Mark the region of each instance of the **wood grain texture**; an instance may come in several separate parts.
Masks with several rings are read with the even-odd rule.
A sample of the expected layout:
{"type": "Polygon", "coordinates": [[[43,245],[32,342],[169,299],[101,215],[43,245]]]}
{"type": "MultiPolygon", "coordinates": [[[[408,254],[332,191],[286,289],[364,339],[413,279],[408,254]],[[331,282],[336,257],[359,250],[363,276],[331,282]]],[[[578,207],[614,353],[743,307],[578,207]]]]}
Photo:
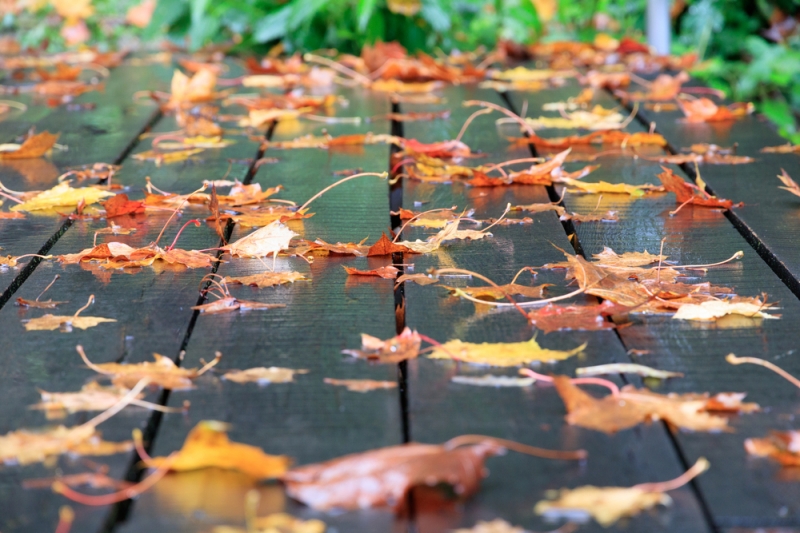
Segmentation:
{"type": "MultiPolygon", "coordinates": [[[[658,251],[662,237],[666,239],[664,253],[680,264],[701,264],[724,260],[740,249],[746,252],[742,261],[710,269],[706,275],[697,273],[697,280],[735,288],[737,294],[755,296],[765,292],[781,306],[781,320],[761,321],[726,319],[707,325],[654,317],[635,320],[632,326],[618,330],[626,348],[649,351],[646,355],[633,358],[635,362],[685,373],[686,377],[665,383],[658,390],[662,392],[738,391],[748,393],[748,398],[764,407],[761,413],[733,417],[730,422],[736,432],[716,434],[678,432],[675,436],[683,457],[690,463],[705,455],[713,467],[696,481],[718,527],[796,527],[800,522],[796,501],[796,484],[790,483],[775,465],[766,460],[747,458],[743,446],[744,438],[762,436],[772,430],[794,429],[798,390],[772,373],[760,368],[728,365],[723,358],[730,352],[768,359],[797,375],[800,369],[792,355],[796,348],[795,326],[800,308],[795,297],[757,254],[753,252],[722,212],[714,209],[686,206],[674,217],[667,214],[677,206],[673,194],[661,194],[634,200],[618,195],[605,195],[598,208],[619,210],[620,221],[612,224],[578,226],[579,241],[588,255],[600,252],[605,245],[619,253],[631,251],[658,251]]],[[[603,158],[603,167],[584,180],[639,184],[657,181],[658,164],[639,159],[603,158]]],[[[568,194],[564,200],[568,209],[585,213],[594,210],[597,197],[568,194]]],[[[567,90],[526,95],[533,106],[577,93],[578,87],[567,90]]],[[[608,106],[614,103],[605,95],[599,92],[596,102],[608,106]]],[[[642,128],[632,123],[631,132],[642,128]]]]}
{"type": "MultiPolygon", "coordinates": [[[[393,281],[374,278],[364,280],[348,277],[342,267],[375,268],[391,260],[331,256],[315,258],[311,265],[296,257],[278,257],[276,269],[300,271],[312,279],[266,290],[231,285],[233,296],[271,303],[284,303],[287,308],[199,317],[188,347],[185,365],[193,365],[218,349],[224,354],[216,376],[230,369],[270,366],[308,369],[309,373],[297,376],[294,383],[268,385],[238,384],[211,376],[196,391],[171,394],[169,405],[181,405],[186,398],[193,402],[189,416],[165,415],[156,439],[154,453],[164,455],[180,447],[189,430],[201,419],[217,419],[231,424],[231,439],[262,447],[269,453],[291,455],[299,465],[402,442],[400,403],[397,388],[361,394],[323,383],[323,378],[397,380],[397,365],[373,366],[340,353],[343,349],[360,347],[360,332],[387,339],[395,334],[393,281]]],[[[215,524],[243,525],[243,506],[245,491],[256,487],[261,495],[260,514],[283,511],[305,518],[318,517],[338,531],[404,531],[405,523],[384,509],[332,514],[316,512],[286,497],[279,485],[258,485],[238,474],[211,469],[192,473],[171,475],[151,493],[142,496],[119,531],[194,531],[215,524]]],[[[375,241],[389,226],[389,197],[387,181],[367,176],[340,185],[310,205],[314,216],[290,227],[307,239],[321,238],[329,242],[375,241]]],[[[279,163],[262,166],[254,179],[264,187],[285,186],[280,196],[301,203],[342,177],[333,172],[360,167],[363,171],[382,172],[388,169],[389,153],[387,146],[370,146],[346,151],[302,150],[267,150],[265,157],[278,157],[279,163]]],[[[343,116],[365,116],[388,112],[388,103],[385,98],[358,91],[342,91],[351,104],[337,113],[343,116]]],[[[255,274],[272,268],[272,260],[233,259],[220,266],[219,274],[227,276],[255,274]]],[[[276,127],[273,140],[286,140],[310,133],[320,134],[320,124],[293,121],[276,127]]],[[[343,124],[326,126],[331,135],[388,131],[388,123],[356,126],[343,124]]],[[[251,230],[236,227],[233,239],[239,238],[251,230]]]]}
{"type": "MultiPolygon", "coordinates": [[[[610,437],[564,424],[564,406],[553,388],[543,384],[521,389],[489,389],[451,383],[453,375],[516,375],[516,371],[429,360],[422,357],[409,365],[410,415],[412,439],[422,442],[441,442],[458,435],[475,433],[505,438],[552,449],[588,449],[589,459],[586,465],[533,458],[513,453],[486,461],[491,475],[485,479],[479,492],[469,500],[438,511],[428,510],[420,500],[416,524],[422,533],[446,531],[455,527],[470,527],[480,520],[503,518],[516,525],[543,532],[554,527],[533,514],[533,506],[548,490],[589,484],[627,486],[650,480],[670,479],[682,470],[672,446],[661,426],[642,427],[610,437]]],[[[501,283],[508,283],[520,268],[564,259],[555,246],[570,249],[564,230],[553,213],[534,214],[534,225],[493,227],[493,237],[475,241],[455,242],[428,256],[406,256],[406,262],[414,264],[413,272],[424,272],[430,268],[455,267],[473,270],[501,283]]],[[[536,332],[518,312],[477,310],[471,302],[455,299],[435,285],[422,287],[409,283],[405,285],[407,325],[441,342],[456,338],[471,342],[510,342],[530,339],[536,332]]],[[[549,201],[544,188],[519,186],[493,189],[465,188],[460,185],[432,185],[404,181],[404,207],[419,210],[455,205],[476,208],[476,217],[498,216],[508,202],[519,204],[549,201]]],[[[566,350],[587,341],[586,354],[570,360],[540,366],[540,372],[573,375],[575,367],[628,360],[614,332],[557,332],[536,337],[543,347],[566,350]]],[[[609,529],[615,531],[708,531],[692,491],[686,488],[676,491],[674,507],[644,514],[609,529]]],[[[494,93],[467,86],[447,89],[443,92],[454,114],[448,122],[405,124],[405,136],[427,142],[454,138],[470,111],[458,107],[457,102],[477,98],[503,104],[494,93]]],[[[529,156],[528,150],[508,151],[507,142],[499,138],[494,123],[496,116],[479,116],[463,140],[487,157],[469,163],[500,161],[529,156]]],[[[527,274],[520,278],[522,283],[558,283],[551,294],[565,293],[563,274],[541,271],[534,282],[527,274]]],[[[481,285],[478,280],[445,278],[448,285],[481,285]]],[[[587,531],[605,531],[593,521],[580,529],[587,531]]],[[[414,230],[406,238],[422,238],[429,232],[414,230]]]]}

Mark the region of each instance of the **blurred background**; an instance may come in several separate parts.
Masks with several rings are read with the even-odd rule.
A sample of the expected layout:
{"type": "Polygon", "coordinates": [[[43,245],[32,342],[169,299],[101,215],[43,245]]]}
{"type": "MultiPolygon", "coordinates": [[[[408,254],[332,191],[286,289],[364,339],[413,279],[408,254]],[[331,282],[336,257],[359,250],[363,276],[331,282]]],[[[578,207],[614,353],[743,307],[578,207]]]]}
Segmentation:
{"type": "MultiPolygon", "coordinates": [[[[52,51],[89,46],[101,49],[160,49],[168,46],[192,51],[213,48],[231,53],[254,54],[282,51],[286,53],[329,48],[357,54],[363,45],[377,40],[398,41],[411,52],[444,53],[472,50],[480,46],[493,48],[500,39],[525,44],[565,39],[591,41],[600,33],[644,39],[646,0],[287,0],[0,0],[2,23],[0,52],[9,53],[26,49],[52,51]]],[[[671,6],[672,54],[696,51],[700,61],[691,73],[736,100],[751,101],[792,141],[800,144],[797,123],[800,112],[800,0],[673,0],[671,6]]]]}

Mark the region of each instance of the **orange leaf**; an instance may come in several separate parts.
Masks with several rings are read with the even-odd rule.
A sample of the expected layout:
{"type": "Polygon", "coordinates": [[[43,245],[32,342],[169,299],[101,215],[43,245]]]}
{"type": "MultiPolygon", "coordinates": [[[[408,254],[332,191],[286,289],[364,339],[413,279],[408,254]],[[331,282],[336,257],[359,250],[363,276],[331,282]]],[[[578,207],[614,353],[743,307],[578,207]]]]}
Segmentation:
{"type": "Polygon", "coordinates": [[[351,267],[343,266],[348,275],[371,276],[380,277],[386,279],[395,279],[400,271],[400,270],[393,266],[390,265],[370,270],[361,270],[351,267]]]}
{"type": "Polygon", "coordinates": [[[40,157],[46,154],[55,144],[60,134],[52,134],[45,131],[40,133],[29,136],[16,151],[0,151],[0,159],[23,159],[40,157]]]}

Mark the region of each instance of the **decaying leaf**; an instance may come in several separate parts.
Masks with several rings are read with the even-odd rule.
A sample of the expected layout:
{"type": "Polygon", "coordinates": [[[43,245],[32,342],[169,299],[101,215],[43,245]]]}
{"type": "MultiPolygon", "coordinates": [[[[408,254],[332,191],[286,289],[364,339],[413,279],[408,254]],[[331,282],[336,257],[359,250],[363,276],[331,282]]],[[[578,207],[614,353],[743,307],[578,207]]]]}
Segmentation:
{"type": "Polygon", "coordinates": [[[172,458],[156,457],[144,461],[145,466],[157,468],[169,461],[169,470],[181,472],[213,467],[239,471],[255,479],[267,479],[279,477],[285,473],[291,464],[291,459],[286,456],[275,456],[264,453],[262,449],[254,446],[230,441],[227,434],[230,427],[222,422],[207,420],[198,423],[190,432],[177,456],[172,458]]]}
{"type": "Polygon", "coordinates": [[[293,283],[296,281],[307,281],[311,280],[301,273],[292,271],[276,272],[265,271],[261,273],[252,275],[235,277],[227,277],[223,278],[223,282],[230,284],[237,284],[253,286],[260,288],[264,288],[293,283]]]}
{"type": "Polygon", "coordinates": [[[459,340],[452,340],[435,347],[428,357],[434,359],[445,359],[474,364],[503,367],[527,365],[532,363],[549,362],[563,360],[582,352],[587,347],[585,343],[577,348],[566,351],[542,349],[533,337],[530,341],[511,343],[466,343],[459,340]]]}
{"type": "Polygon", "coordinates": [[[324,378],[324,383],[336,386],[342,386],[346,387],[348,391],[364,393],[375,390],[390,389],[397,388],[397,381],[382,381],[366,379],[344,379],[324,378]]]}
{"type": "Polygon", "coordinates": [[[728,209],[734,206],[732,200],[720,199],[708,193],[696,185],[688,183],[678,176],[670,169],[662,166],[663,172],[657,175],[667,191],[675,193],[678,204],[689,203],[696,205],[710,207],[716,207],[728,209]]]}
{"type": "Polygon", "coordinates": [[[727,418],[711,415],[712,411],[741,412],[752,412],[760,409],[756,403],[742,403],[745,393],[725,393],[712,396],[705,394],[677,394],[661,395],[645,389],[636,389],[630,385],[625,387],[618,393],[597,399],[584,392],[571,382],[570,378],[563,376],[554,376],[554,384],[565,405],[568,413],[566,419],[569,424],[611,434],[623,429],[628,429],[646,421],[663,420],[673,426],[688,430],[712,432],[717,431],[730,431],[727,418]]]}
{"type": "Polygon", "coordinates": [[[573,489],[562,489],[552,494],[551,499],[541,501],[533,508],[536,513],[550,519],[566,518],[573,521],[584,522],[592,516],[602,527],[608,527],[624,517],[634,516],[657,505],[670,505],[672,500],[665,492],[681,486],[708,469],[710,465],[705,458],[700,458],[692,468],[675,480],[659,483],[647,483],[629,487],[606,487],[584,486],[573,489]]]}
{"type": "Polygon", "coordinates": [[[405,360],[416,358],[418,356],[422,340],[417,332],[406,327],[402,333],[385,341],[375,337],[362,333],[362,346],[361,350],[344,350],[342,353],[358,358],[384,363],[395,364],[405,360]]]}
{"type": "Polygon", "coordinates": [[[343,267],[349,276],[369,276],[378,277],[386,279],[395,279],[400,271],[400,270],[391,265],[369,270],[360,270],[355,268],[344,266],[343,267]]]}
{"type": "Polygon", "coordinates": [[[31,135],[20,145],[13,145],[9,144],[0,146],[0,160],[17,159],[26,159],[40,157],[44,155],[52,149],[58,139],[59,134],[51,134],[46,131],[40,133],[31,135]]]}
{"type": "Polygon", "coordinates": [[[91,363],[83,349],[79,344],[76,349],[86,365],[93,370],[108,377],[114,386],[130,388],[145,378],[150,384],[173,390],[193,389],[192,381],[214,367],[220,361],[221,353],[217,352],[213,360],[201,368],[192,368],[178,367],[170,358],[154,353],[155,362],[145,362],[133,364],[105,363],[91,363]]]}
{"type": "Polygon", "coordinates": [[[782,173],[776,177],[785,185],[778,188],[783,189],[797,196],[800,196],[800,187],[788,174],[783,168],[782,173]]]}
{"type": "Polygon", "coordinates": [[[452,382],[462,384],[477,386],[496,387],[526,387],[535,384],[535,379],[530,377],[526,378],[506,376],[499,376],[487,374],[480,376],[453,376],[451,379],[452,382]]]}
{"type": "Polygon", "coordinates": [[[294,369],[279,367],[256,367],[243,370],[231,371],[224,374],[223,379],[242,384],[255,382],[260,385],[265,385],[275,383],[283,383],[294,382],[294,374],[306,374],[309,370],[301,369],[294,369]]]}
{"type": "Polygon", "coordinates": [[[745,441],[744,446],[748,454],[759,457],[769,457],[781,464],[783,466],[800,466],[800,431],[790,431],[782,432],[774,431],[764,438],[750,438],[745,441]]]}
{"type": "Polygon", "coordinates": [[[613,363],[608,364],[577,368],[575,372],[577,376],[594,376],[614,374],[629,373],[651,378],[664,379],[679,377],[684,377],[683,373],[661,370],[638,364],[624,363],[613,363]]]}
{"type": "Polygon", "coordinates": [[[776,309],[764,300],[757,298],[735,298],[731,300],[711,300],[696,304],[682,304],[673,316],[675,320],[712,321],[727,315],[734,314],[755,318],[778,319],[780,315],[767,314],[764,310],[776,309]]]}
{"type": "Polygon", "coordinates": [[[458,498],[466,498],[478,491],[481,478],[488,474],[484,467],[485,459],[508,449],[544,458],[568,460],[581,460],[586,458],[585,450],[567,451],[545,450],[502,439],[479,435],[464,435],[439,445],[412,443],[387,447],[349,455],[324,462],[293,468],[281,477],[289,496],[317,510],[343,509],[350,510],[390,506],[399,512],[405,505],[408,492],[416,486],[434,486],[441,483],[451,485],[458,498]]]}
{"type": "Polygon", "coordinates": [[[44,191],[36,195],[24,202],[10,207],[11,211],[31,211],[44,210],[62,207],[74,207],[82,203],[88,205],[110,196],[114,196],[114,193],[97,187],[92,187],[72,188],[68,182],[63,182],[58,184],[51,189],[44,191]]]}

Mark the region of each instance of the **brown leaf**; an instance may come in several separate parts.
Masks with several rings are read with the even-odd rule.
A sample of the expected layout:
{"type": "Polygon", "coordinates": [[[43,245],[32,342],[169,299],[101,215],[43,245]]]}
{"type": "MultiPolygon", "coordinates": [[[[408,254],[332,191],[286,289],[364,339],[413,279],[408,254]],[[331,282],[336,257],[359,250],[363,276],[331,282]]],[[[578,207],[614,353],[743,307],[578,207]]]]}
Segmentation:
{"type": "Polygon", "coordinates": [[[414,282],[419,285],[428,285],[438,283],[440,279],[433,277],[429,276],[426,274],[418,273],[416,274],[404,274],[400,276],[396,279],[396,284],[402,283],[408,281],[414,282]]]}
{"type": "Polygon", "coordinates": [[[28,308],[47,309],[56,309],[60,304],[69,303],[66,301],[55,301],[51,300],[43,301],[34,300],[34,301],[24,299],[20,297],[16,301],[16,305],[22,307],[28,308]]]}
{"type": "Polygon", "coordinates": [[[293,283],[296,281],[311,281],[306,276],[298,272],[291,271],[279,272],[274,272],[266,271],[261,273],[247,276],[235,277],[224,277],[223,282],[229,284],[239,284],[253,286],[260,288],[264,288],[293,283]]]}
{"type": "Polygon", "coordinates": [[[52,134],[45,131],[40,133],[29,136],[18,149],[11,151],[0,151],[0,160],[5,159],[24,159],[40,157],[46,154],[55,144],[60,134],[52,134]]]}
{"type": "Polygon", "coordinates": [[[367,379],[345,379],[323,378],[325,383],[336,386],[344,386],[350,391],[364,393],[375,390],[397,388],[397,382],[393,381],[379,381],[367,379]]]}
{"type": "Polygon", "coordinates": [[[387,237],[385,233],[382,233],[381,238],[369,248],[366,255],[369,257],[390,255],[393,253],[408,253],[413,252],[405,246],[399,245],[394,243],[387,237]]]}
{"type": "Polygon", "coordinates": [[[240,300],[231,296],[227,296],[216,300],[212,302],[191,307],[192,310],[197,310],[202,313],[213,314],[236,311],[237,310],[245,311],[252,310],[266,310],[286,307],[286,304],[268,304],[245,300],[240,300]]]}
{"type": "Polygon", "coordinates": [[[793,153],[800,153],[800,145],[794,145],[790,143],[786,143],[788,144],[777,146],[769,147],[765,147],[760,150],[763,153],[778,153],[782,154],[793,153]]]}
{"type": "Polygon", "coordinates": [[[664,255],[654,255],[649,253],[645,250],[644,252],[626,252],[622,254],[618,254],[608,247],[604,246],[603,251],[593,256],[597,265],[603,267],[637,267],[649,265],[665,261],[669,257],[664,255]]]}
{"type": "Polygon", "coordinates": [[[369,276],[380,277],[386,279],[395,279],[400,271],[400,270],[393,266],[389,265],[380,268],[369,270],[360,270],[355,268],[344,266],[343,267],[347,274],[353,276],[369,276]]]}
{"type": "Polygon", "coordinates": [[[751,412],[759,409],[758,404],[740,403],[745,394],[728,394],[711,397],[707,394],[677,394],[661,395],[645,389],[637,389],[631,386],[626,386],[616,395],[610,395],[600,399],[596,399],[583,391],[571,382],[570,378],[563,376],[554,376],[554,383],[559,394],[564,402],[568,413],[566,419],[569,424],[583,427],[611,434],[623,429],[627,429],[644,422],[663,420],[673,426],[694,431],[731,431],[726,418],[711,415],[708,411],[751,412]]]}
{"type": "Polygon", "coordinates": [[[745,116],[753,112],[754,108],[753,103],[735,103],[728,106],[718,106],[714,102],[707,98],[700,98],[691,100],[679,98],[678,103],[685,116],[687,122],[715,122],[736,120],[745,116]]]}
{"type": "Polygon", "coordinates": [[[578,135],[556,138],[542,138],[534,135],[524,138],[510,138],[509,140],[517,144],[533,144],[543,147],[564,149],[579,145],[607,144],[625,147],[630,146],[641,146],[645,145],[666,146],[667,142],[665,138],[659,134],[642,132],[630,133],[617,130],[600,130],[582,136],[578,135]]]}
{"type": "Polygon", "coordinates": [[[526,286],[514,283],[504,285],[479,287],[468,287],[458,288],[443,286],[453,293],[459,292],[464,293],[478,299],[493,301],[505,299],[508,296],[523,296],[529,298],[543,298],[546,288],[553,284],[545,284],[537,286],[526,286]]]}
{"type": "Polygon", "coordinates": [[[800,196],[800,187],[788,174],[783,168],[782,173],[776,177],[785,185],[778,188],[783,189],[797,196],[800,196]]]}
{"type": "Polygon", "coordinates": [[[122,193],[114,196],[108,200],[101,203],[106,212],[106,218],[112,218],[125,215],[133,215],[139,213],[144,213],[145,209],[145,204],[141,201],[130,201],[127,194],[122,193]]]}
{"type": "Polygon", "coordinates": [[[214,222],[213,226],[215,231],[222,241],[223,245],[227,244],[224,228],[220,221],[219,199],[218,199],[215,185],[212,185],[211,197],[209,203],[209,208],[211,212],[211,218],[214,222]]]}
{"type": "Polygon", "coordinates": [[[792,431],[782,432],[774,431],[764,438],[750,438],[745,441],[744,446],[748,454],[760,457],[769,457],[781,464],[783,466],[800,466],[800,432],[796,431],[792,431]]]}
{"type": "Polygon", "coordinates": [[[383,363],[395,364],[405,360],[417,358],[421,344],[421,338],[417,332],[406,327],[402,333],[385,341],[369,335],[362,333],[362,350],[345,350],[341,352],[355,357],[383,363]]]}
{"type": "Polygon", "coordinates": [[[646,492],[636,487],[606,487],[585,486],[574,489],[560,489],[558,498],[554,500],[546,500],[538,502],[533,510],[537,513],[553,520],[564,517],[581,520],[585,516],[593,516],[602,527],[609,527],[623,517],[635,516],[643,511],[659,505],[670,505],[672,501],[669,496],[661,492],[646,492]]]}
{"type": "MultiPolygon", "coordinates": [[[[82,387],[79,392],[55,392],[39,391],[42,399],[41,403],[35,404],[29,408],[47,411],[48,418],[53,418],[58,415],[63,416],[68,413],[87,411],[102,411],[110,408],[119,402],[130,391],[126,388],[114,386],[104,387],[95,382],[90,382],[82,387]]],[[[140,393],[132,403],[136,405],[136,401],[144,397],[140,393]]]]}
{"type": "Polygon", "coordinates": [[[485,476],[484,460],[490,456],[499,454],[503,448],[487,438],[485,442],[448,450],[444,445],[434,445],[413,443],[387,447],[342,457],[325,462],[293,468],[281,477],[289,496],[317,510],[345,509],[354,510],[369,508],[391,507],[397,512],[405,506],[408,493],[413,487],[445,483],[453,486],[456,494],[463,498],[469,497],[478,490],[481,478],[485,476]]]}
{"type": "Polygon", "coordinates": [[[230,371],[224,374],[223,378],[227,380],[242,384],[254,382],[260,385],[265,385],[273,383],[284,383],[293,382],[295,374],[306,374],[309,370],[301,369],[294,369],[278,367],[256,367],[243,370],[234,371],[230,371]]]}
{"type": "Polygon", "coordinates": [[[624,313],[628,311],[628,307],[618,305],[608,300],[599,304],[580,306],[573,305],[565,306],[560,306],[552,304],[528,312],[528,319],[536,328],[547,333],[559,330],[598,330],[616,328],[615,324],[606,318],[611,315],[624,313]]]}
{"type": "Polygon", "coordinates": [[[176,457],[155,457],[144,462],[149,467],[157,468],[168,463],[170,470],[181,472],[213,467],[239,471],[255,479],[267,479],[279,477],[286,472],[292,461],[288,456],[267,455],[261,448],[245,444],[230,441],[227,435],[229,425],[216,421],[206,420],[198,423],[190,432],[176,457]]]}

